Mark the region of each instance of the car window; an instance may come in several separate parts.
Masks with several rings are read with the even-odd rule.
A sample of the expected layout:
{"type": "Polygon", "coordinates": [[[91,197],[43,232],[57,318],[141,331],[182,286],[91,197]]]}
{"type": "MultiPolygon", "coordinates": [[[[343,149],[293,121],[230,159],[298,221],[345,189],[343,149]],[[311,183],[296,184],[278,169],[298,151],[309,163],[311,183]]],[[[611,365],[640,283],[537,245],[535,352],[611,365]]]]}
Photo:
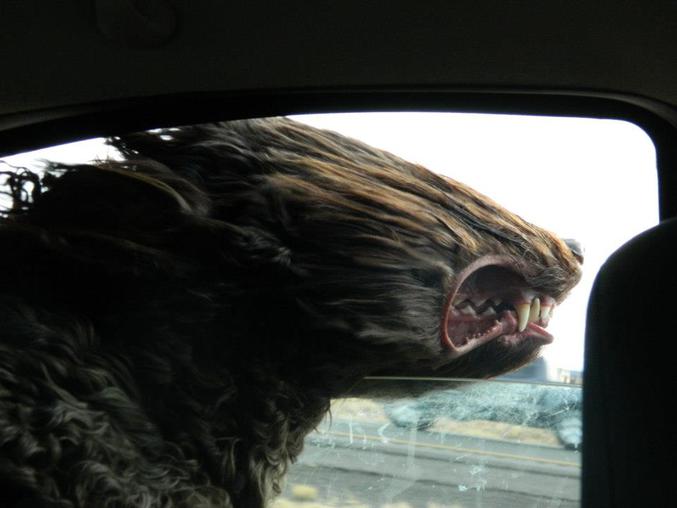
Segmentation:
{"type": "Polygon", "coordinates": [[[647,134],[627,122],[585,119],[471,115],[378,114],[369,116],[351,115],[300,116],[299,120],[357,137],[473,186],[529,220],[579,240],[585,248],[584,276],[550,324],[557,338],[535,362],[494,381],[439,381],[434,391],[413,395],[422,380],[379,379],[368,382],[396,384],[402,396],[380,399],[348,398],[334,401],[331,414],[306,441],[307,450],[290,473],[289,483],[277,506],[426,506],[481,507],[579,506],[582,440],[583,344],[586,306],[593,280],[606,258],[628,239],[658,223],[657,189],[654,148],[647,134]]]}
{"type": "MultiPolygon", "coordinates": [[[[608,256],[627,240],[658,223],[657,182],[655,154],[651,140],[640,128],[627,122],[611,120],[437,113],[359,113],[327,115],[301,115],[293,117],[298,121],[354,137],[473,187],[527,220],[551,230],[563,238],[575,238],[585,250],[582,281],[556,310],[548,329],[556,337],[539,358],[519,370],[492,380],[382,377],[367,378],[353,393],[332,402],[330,415],[305,439],[305,450],[289,472],[283,492],[274,503],[275,507],[366,506],[485,507],[579,506],[581,453],[585,448],[582,433],[582,374],[584,370],[584,336],[586,305],[595,276],[608,256]]],[[[4,158],[0,168],[5,176],[23,167],[40,171],[42,159],[70,163],[117,157],[101,138],[4,158]]],[[[9,196],[3,195],[0,204],[9,207],[9,196]]]]}
{"type": "Polygon", "coordinates": [[[558,338],[544,350],[549,380],[579,379],[583,368],[583,346],[586,306],[595,276],[609,255],[631,238],[658,223],[658,188],[654,145],[650,138],[642,129],[628,122],[612,120],[505,115],[430,113],[327,114],[325,115],[302,115],[294,118],[317,127],[327,128],[359,139],[471,186],[532,223],[550,230],[563,238],[573,238],[580,242],[585,252],[582,278],[556,313],[548,328],[558,338]]]}

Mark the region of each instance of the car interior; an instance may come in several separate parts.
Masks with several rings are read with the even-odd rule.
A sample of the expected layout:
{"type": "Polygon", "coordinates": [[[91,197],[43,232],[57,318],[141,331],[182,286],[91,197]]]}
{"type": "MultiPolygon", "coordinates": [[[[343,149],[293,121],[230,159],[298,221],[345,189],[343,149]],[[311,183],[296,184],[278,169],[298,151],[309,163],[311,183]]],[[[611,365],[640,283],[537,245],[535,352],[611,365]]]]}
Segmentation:
{"type": "MultiPolygon", "coordinates": [[[[643,129],[655,144],[660,224],[634,238],[610,257],[598,274],[587,310],[582,410],[583,435],[580,507],[677,506],[671,482],[677,472],[672,410],[674,395],[671,307],[677,274],[673,250],[677,244],[677,55],[677,2],[520,2],[488,1],[302,2],[186,2],[178,0],[79,0],[71,2],[0,1],[0,54],[4,75],[0,87],[0,157],[70,142],[156,128],[236,119],[321,113],[372,112],[451,112],[624,120],[643,129]]],[[[604,193],[614,193],[614,181],[599,191],[602,209],[604,193]]],[[[400,409],[392,407],[393,418],[408,418],[400,409]]]]}

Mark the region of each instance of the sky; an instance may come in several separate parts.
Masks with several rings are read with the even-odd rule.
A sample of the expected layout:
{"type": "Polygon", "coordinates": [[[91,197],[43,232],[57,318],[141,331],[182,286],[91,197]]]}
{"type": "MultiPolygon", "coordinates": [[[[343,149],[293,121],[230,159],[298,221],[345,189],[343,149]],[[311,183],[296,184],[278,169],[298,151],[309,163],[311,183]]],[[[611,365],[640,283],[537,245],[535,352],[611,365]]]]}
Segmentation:
{"type": "MultiPolygon", "coordinates": [[[[548,329],[556,340],[543,351],[551,369],[582,370],[586,305],[595,275],[609,255],[628,240],[658,223],[658,196],[655,151],[652,141],[642,129],[630,123],[615,120],[474,114],[430,113],[357,113],[295,116],[296,120],[351,136],[469,185],[531,222],[552,231],[561,237],[578,239],[586,249],[583,279],[563,304],[557,308],[548,329]]],[[[100,138],[5,158],[11,165],[35,167],[40,158],[66,162],[84,162],[113,155],[114,151],[104,145],[100,138]]]]}

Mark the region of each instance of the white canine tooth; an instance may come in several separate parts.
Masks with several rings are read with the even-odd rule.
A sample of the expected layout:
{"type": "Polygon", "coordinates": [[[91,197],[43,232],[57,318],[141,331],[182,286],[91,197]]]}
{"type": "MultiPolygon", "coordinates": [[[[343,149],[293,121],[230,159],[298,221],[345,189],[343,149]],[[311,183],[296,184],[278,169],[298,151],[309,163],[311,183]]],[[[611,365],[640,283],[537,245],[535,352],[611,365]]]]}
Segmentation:
{"type": "Polygon", "coordinates": [[[541,320],[546,323],[549,321],[552,307],[550,306],[542,306],[541,309],[541,320]]]}
{"type": "Polygon", "coordinates": [[[530,308],[529,318],[529,322],[534,322],[538,321],[540,316],[541,310],[541,303],[538,297],[532,300],[530,308]]]}
{"type": "Polygon", "coordinates": [[[518,320],[518,331],[520,332],[524,331],[529,321],[530,311],[531,307],[530,303],[522,303],[517,305],[516,303],[515,308],[517,312],[518,320]]]}

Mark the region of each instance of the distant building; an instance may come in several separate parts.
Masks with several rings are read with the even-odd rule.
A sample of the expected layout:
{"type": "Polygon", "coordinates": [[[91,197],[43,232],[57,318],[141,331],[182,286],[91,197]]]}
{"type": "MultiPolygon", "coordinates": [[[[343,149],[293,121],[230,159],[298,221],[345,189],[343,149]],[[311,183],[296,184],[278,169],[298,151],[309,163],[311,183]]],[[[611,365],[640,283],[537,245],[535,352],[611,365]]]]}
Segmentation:
{"type": "Polygon", "coordinates": [[[549,368],[549,367],[544,357],[539,357],[534,361],[517,370],[499,377],[497,379],[531,382],[555,382],[579,385],[583,385],[583,372],[579,370],[575,370],[560,368],[549,368]]]}
{"type": "Polygon", "coordinates": [[[557,371],[557,377],[559,382],[578,385],[583,385],[583,372],[578,370],[574,370],[558,368],[557,371]]]}

